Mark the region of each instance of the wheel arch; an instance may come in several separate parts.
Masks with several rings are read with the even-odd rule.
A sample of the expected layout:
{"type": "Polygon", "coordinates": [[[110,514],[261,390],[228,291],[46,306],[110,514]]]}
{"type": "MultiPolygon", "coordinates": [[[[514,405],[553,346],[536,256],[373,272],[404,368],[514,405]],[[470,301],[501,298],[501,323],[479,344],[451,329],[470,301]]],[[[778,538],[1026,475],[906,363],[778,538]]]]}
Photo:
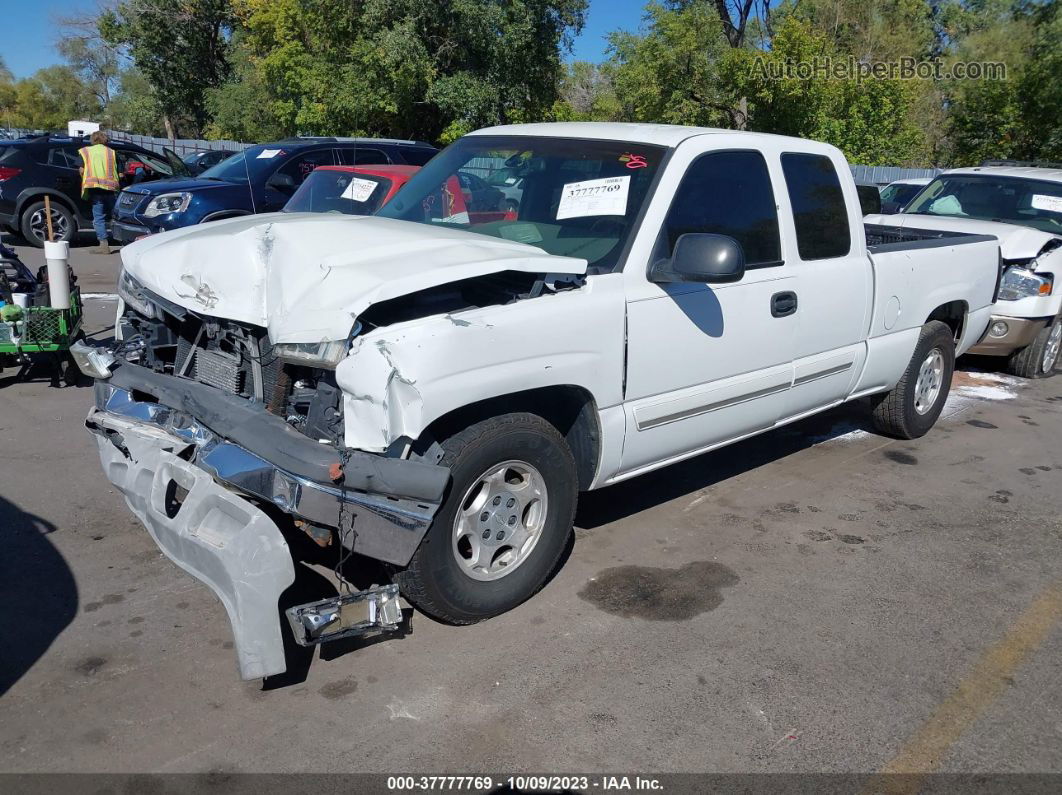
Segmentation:
{"type": "Polygon", "coordinates": [[[571,384],[544,386],[483,399],[454,409],[431,421],[410,449],[415,456],[432,457],[432,449],[442,440],[479,421],[495,416],[516,412],[528,412],[541,417],[554,426],[565,439],[575,459],[580,490],[586,490],[593,481],[599,467],[601,444],[601,430],[596,401],[586,388],[571,384]]]}
{"type": "Polygon", "coordinates": [[[926,319],[925,324],[934,321],[941,321],[950,328],[957,344],[962,339],[969,310],[967,302],[963,300],[955,300],[940,305],[933,310],[926,319]]]}
{"type": "Polygon", "coordinates": [[[15,214],[18,219],[18,223],[21,224],[22,215],[28,207],[37,201],[42,201],[46,195],[53,200],[62,204],[74,216],[75,222],[84,219],[75,203],[65,194],[54,189],[37,187],[39,188],[29,188],[20,193],[16,201],[15,214]]]}

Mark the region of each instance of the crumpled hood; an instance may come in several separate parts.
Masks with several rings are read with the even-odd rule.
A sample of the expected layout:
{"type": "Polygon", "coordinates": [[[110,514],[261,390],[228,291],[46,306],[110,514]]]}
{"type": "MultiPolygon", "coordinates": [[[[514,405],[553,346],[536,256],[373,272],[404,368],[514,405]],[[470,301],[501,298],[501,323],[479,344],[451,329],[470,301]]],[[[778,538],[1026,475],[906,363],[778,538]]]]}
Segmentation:
{"type": "Polygon", "coordinates": [[[537,247],[459,230],[378,217],[304,213],[277,213],[224,220],[167,232],[139,240],[121,249],[124,269],[150,291],[196,313],[234,320],[267,328],[273,342],[314,342],[347,338],[357,316],[373,304],[443,284],[506,270],[564,274],[585,274],[587,260],[550,255],[537,247]]]}
{"type": "Polygon", "coordinates": [[[991,235],[999,239],[1002,257],[1007,260],[1028,259],[1037,256],[1048,242],[1062,238],[1051,233],[1020,225],[964,218],[908,213],[887,215],[868,215],[864,217],[864,223],[884,225],[991,235]]]}

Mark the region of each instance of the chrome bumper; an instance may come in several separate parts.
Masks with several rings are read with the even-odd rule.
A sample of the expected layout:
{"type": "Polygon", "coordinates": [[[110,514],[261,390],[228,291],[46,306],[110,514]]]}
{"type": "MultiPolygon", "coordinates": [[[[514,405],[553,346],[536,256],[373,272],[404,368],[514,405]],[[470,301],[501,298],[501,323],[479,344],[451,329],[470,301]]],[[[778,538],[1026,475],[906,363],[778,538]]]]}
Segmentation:
{"type": "MultiPolygon", "coordinates": [[[[154,401],[137,400],[132,392],[109,381],[96,380],[96,408],[89,414],[86,425],[97,434],[110,435],[103,418],[112,417],[126,419],[163,432],[181,443],[182,457],[218,480],[246,494],[275,504],[282,510],[311,523],[339,529],[340,536],[354,552],[397,565],[405,565],[423,538],[441,501],[421,500],[348,488],[309,479],[278,466],[259,454],[224,438],[185,412],[154,401]]],[[[365,453],[356,453],[349,463],[354,464],[363,458],[374,464],[378,457],[365,453]]],[[[385,460],[380,463],[424,467],[416,462],[385,460]]]]}

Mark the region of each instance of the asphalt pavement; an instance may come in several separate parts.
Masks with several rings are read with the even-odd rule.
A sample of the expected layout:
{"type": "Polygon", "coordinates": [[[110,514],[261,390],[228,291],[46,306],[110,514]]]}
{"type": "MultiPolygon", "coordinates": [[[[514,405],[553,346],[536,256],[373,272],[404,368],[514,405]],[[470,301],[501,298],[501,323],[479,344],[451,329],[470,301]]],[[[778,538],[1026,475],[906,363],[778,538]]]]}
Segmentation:
{"type": "MultiPolygon", "coordinates": [[[[164,558],[106,481],[84,422],[92,391],[0,376],[0,759],[1,771],[389,772],[835,772],[1062,772],[1062,377],[1029,383],[994,372],[983,362],[963,362],[945,416],[929,435],[913,442],[892,440],[870,433],[862,406],[849,406],[581,498],[574,545],[559,572],[538,596],[504,616],[470,627],[447,627],[415,612],[410,635],[374,642],[356,642],[294,659],[290,675],[264,683],[239,681],[225,612],[210,592],[164,558]]],[[[71,258],[85,293],[88,329],[109,334],[119,256],[97,257],[75,247],[71,258]]],[[[304,578],[326,588],[325,567],[306,570],[304,578]]],[[[20,248],[29,264],[43,262],[38,251],[20,248]]]]}

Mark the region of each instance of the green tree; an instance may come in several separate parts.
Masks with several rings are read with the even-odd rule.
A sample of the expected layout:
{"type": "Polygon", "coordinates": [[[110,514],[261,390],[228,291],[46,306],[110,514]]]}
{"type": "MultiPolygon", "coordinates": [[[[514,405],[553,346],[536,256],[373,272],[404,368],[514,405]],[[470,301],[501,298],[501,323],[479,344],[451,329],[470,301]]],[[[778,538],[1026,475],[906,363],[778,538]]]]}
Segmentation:
{"type": "Polygon", "coordinates": [[[113,10],[104,11],[99,20],[99,32],[110,45],[123,47],[151,87],[169,136],[176,137],[178,124],[183,123],[193,135],[199,135],[208,123],[207,90],[221,84],[229,75],[228,47],[233,18],[231,0],[121,0],[113,10]]]}
{"type": "MultiPolygon", "coordinates": [[[[320,0],[241,0],[239,14],[248,36],[240,42],[258,79],[270,97],[269,113],[285,133],[404,135],[430,139],[447,138],[476,127],[508,121],[539,118],[548,115],[555,104],[562,67],[559,54],[582,25],[587,0],[446,0],[372,0],[341,4],[320,0]]],[[[232,122],[227,120],[217,131],[232,130],[232,122]]]]}
{"type": "Polygon", "coordinates": [[[643,21],[644,33],[615,32],[609,35],[609,62],[603,67],[613,87],[621,119],[629,121],[651,121],[691,125],[732,126],[731,109],[738,99],[732,85],[721,79],[721,64],[730,46],[719,25],[715,10],[704,1],[677,6],[651,2],[646,6],[643,21]]]}
{"type": "Polygon", "coordinates": [[[1020,109],[1021,130],[1017,138],[1016,154],[1023,158],[1062,162],[1062,83],[1062,8],[1058,2],[1046,3],[1033,13],[1033,34],[1029,60],[1017,90],[1018,105],[1020,109]]]}
{"type": "Polygon", "coordinates": [[[65,130],[68,121],[81,118],[91,118],[99,113],[100,106],[92,92],[87,90],[74,70],[67,66],[57,65],[41,69],[28,78],[18,81],[14,86],[14,107],[7,115],[6,121],[13,126],[22,128],[52,130],[65,130]]]}

